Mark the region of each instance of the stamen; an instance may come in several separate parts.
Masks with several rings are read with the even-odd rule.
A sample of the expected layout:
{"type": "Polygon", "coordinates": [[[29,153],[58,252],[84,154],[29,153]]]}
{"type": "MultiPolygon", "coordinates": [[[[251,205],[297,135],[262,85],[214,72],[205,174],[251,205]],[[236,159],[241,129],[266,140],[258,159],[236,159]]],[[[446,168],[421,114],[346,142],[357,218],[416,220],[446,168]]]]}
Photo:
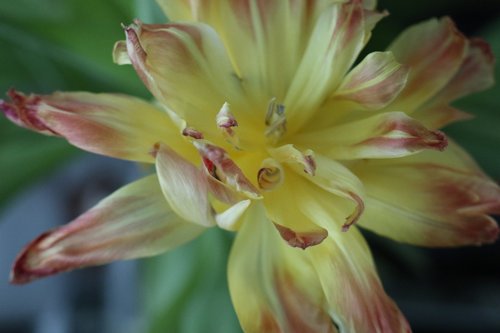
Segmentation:
{"type": "Polygon", "coordinates": [[[265,131],[265,136],[269,138],[272,143],[276,143],[286,132],[286,125],[285,106],[282,104],[276,103],[276,98],[272,98],[269,103],[268,108],[265,119],[265,124],[267,127],[265,131]]]}
{"type": "Polygon", "coordinates": [[[231,144],[235,149],[241,150],[240,145],[239,137],[237,136],[236,131],[232,128],[238,126],[238,123],[230,110],[229,103],[225,102],[219,112],[216,116],[216,121],[217,125],[222,132],[227,142],[231,144]]]}

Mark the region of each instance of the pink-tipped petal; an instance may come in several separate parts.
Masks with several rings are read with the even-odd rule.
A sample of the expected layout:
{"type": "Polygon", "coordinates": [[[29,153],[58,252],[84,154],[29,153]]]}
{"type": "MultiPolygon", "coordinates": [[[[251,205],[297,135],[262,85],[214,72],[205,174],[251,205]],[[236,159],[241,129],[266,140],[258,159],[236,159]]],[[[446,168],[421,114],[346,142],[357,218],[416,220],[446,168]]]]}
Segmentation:
{"type": "Polygon", "coordinates": [[[397,99],[389,106],[390,110],[402,110],[408,113],[413,112],[425,103],[443,88],[458,71],[466,55],[467,49],[467,40],[458,30],[450,18],[446,18],[429,20],[413,26],[402,32],[389,48],[395,56],[397,61],[407,66],[410,70],[407,84],[397,99]]]}
{"type": "Polygon", "coordinates": [[[112,261],[150,256],[158,254],[185,243],[200,234],[204,229],[181,219],[174,213],[165,200],[159,186],[157,177],[153,175],[137,181],[122,188],[103,200],[94,207],[70,223],[41,235],[29,244],[25,248],[18,256],[11,272],[11,282],[17,284],[26,283],[39,278],[83,267],[108,263],[112,261]]]}
{"type": "Polygon", "coordinates": [[[384,107],[395,99],[403,88],[406,83],[408,72],[408,68],[398,63],[390,52],[375,52],[370,54],[359,64],[351,70],[343,80],[336,92],[334,98],[340,100],[347,100],[353,102],[359,107],[370,110],[376,110],[384,107]]]}
{"type": "Polygon", "coordinates": [[[11,89],[8,94],[12,98],[10,102],[0,101],[0,107],[8,118],[19,125],[44,134],[61,136],[77,147],[92,152],[119,158],[147,162],[154,162],[149,152],[154,143],[161,140],[172,143],[178,147],[187,147],[186,143],[179,137],[177,129],[166,114],[151,104],[130,96],[114,94],[98,94],[83,92],[63,93],[57,92],[50,95],[26,95],[11,89]]]}
{"type": "Polygon", "coordinates": [[[400,157],[413,154],[428,149],[441,151],[447,147],[447,138],[442,132],[425,128],[422,124],[401,112],[387,112],[345,124],[324,129],[305,133],[297,137],[298,144],[308,146],[314,146],[316,150],[329,157],[339,160],[348,160],[370,158],[380,159],[400,157]]]}
{"type": "Polygon", "coordinates": [[[494,242],[498,236],[499,228],[496,222],[487,215],[500,213],[500,189],[498,185],[483,174],[464,152],[453,144],[448,150],[438,155],[428,152],[388,163],[381,161],[372,161],[358,165],[355,171],[363,182],[366,188],[367,194],[365,215],[359,220],[360,225],[378,233],[396,240],[413,244],[433,247],[469,245],[476,245],[494,242]]]}

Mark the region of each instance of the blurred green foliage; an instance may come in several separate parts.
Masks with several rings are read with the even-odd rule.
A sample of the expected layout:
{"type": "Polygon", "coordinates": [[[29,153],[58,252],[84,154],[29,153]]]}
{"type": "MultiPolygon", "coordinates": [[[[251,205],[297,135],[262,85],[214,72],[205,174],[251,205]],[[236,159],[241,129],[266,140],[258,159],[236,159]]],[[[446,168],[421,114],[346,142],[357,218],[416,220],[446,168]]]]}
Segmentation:
{"type": "MultiPolygon", "coordinates": [[[[120,23],[126,24],[136,17],[146,22],[162,22],[164,18],[153,0],[19,0],[0,2],[0,91],[6,91],[11,87],[28,92],[48,93],[55,90],[77,90],[123,92],[149,99],[148,93],[130,66],[117,66],[112,63],[111,52],[114,42],[124,38],[120,23]]],[[[170,332],[236,332],[240,330],[228,297],[226,274],[227,257],[232,241],[231,235],[217,230],[211,230],[197,240],[167,255],[145,260],[143,282],[145,313],[151,333],[164,332],[166,326],[170,332]]],[[[369,45],[369,49],[382,49],[405,27],[421,19],[448,14],[459,21],[457,26],[475,35],[480,35],[492,44],[495,54],[500,55],[500,20],[495,21],[494,14],[499,12],[499,1],[462,0],[419,1],[379,0],[379,8],[388,9],[392,15],[383,21],[375,31],[373,40],[369,45]]],[[[14,193],[47,173],[56,171],[63,161],[76,154],[76,150],[70,147],[62,140],[42,136],[17,128],[0,117],[0,172],[2,179],[0,190],[0,206],[9,200],[14,193]]],[[[498,151],[500,139],[499,87],[464,99],[456,105],[477,116],[473,121],[452,125],[447,131],[471,152],[488,173],[498,180],[500,176],[500,157],[498,151]]],[[[500,77],[498,66],[495,77],[500,77]]]]}

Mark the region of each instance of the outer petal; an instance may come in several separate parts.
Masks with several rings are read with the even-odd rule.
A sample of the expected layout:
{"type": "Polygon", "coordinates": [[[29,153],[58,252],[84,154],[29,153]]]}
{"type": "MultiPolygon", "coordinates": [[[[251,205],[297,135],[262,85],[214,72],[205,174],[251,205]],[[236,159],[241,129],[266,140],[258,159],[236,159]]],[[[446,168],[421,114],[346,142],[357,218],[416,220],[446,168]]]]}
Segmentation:
{"type": "Polygon", "coordinates": [[[240,80],[235,73],[221,41],[213,29],[206,25],[198,23],[188,24],[165,24],[150,25],[138,22],[126,28],[128,54],[133,65],[141,78],[156,98],[187,122],[189,126],[199,129],[203,128],[206,136],[212,134],[219,136],[216,127],[210,127],[205,124],[215,123],[216,115],[220,108],[226,101],[233,105],[235,111],[239,110],[238,106],[242,103],[240,80]]]}
{"type": "Polygon", "coordinates": [[[356,228],[352,228],[345,232],[333,227],[332,219],[342,219],[342,211],[338,209],[339,205],[329,197],[327,193],[311,188],[304,192],[303,200],[296,203],[306,216],[328,229],[329,236],[321,245],[309,248],[306,253],[318,275],[329,306],[329,312],[341,332],[356,333],[393,333],[411,332],[408,323],[395,304],[386,294],[378,278],[370,252],[362,236],[356,228]]]}
{"type": "Polygon", "coordinates": [[[10,120],[19,125],[45,134],[63,137],[75,146],[92,152],[120,158],[146,162],[153,162],[150,152],[155,143],[161,140],[168,142],[181,149],[188,146],[182,139],[178,131],[165,113],[148,103],[136,98],[123,95],[111,94],[96,94],[83,92],[67,93],[55,93],[51,95],[27,95],[11,90],[9,94],[11,102],[0,101],[0,108],[10,120]]]}
{"type": "Polygon", "coordinates": [[[38,278],[82,267],[102,264],[117,260],[128,259],[156,255],[188,241],[200,234],[204,229],[181,219],[172,211],[162,195],[157,178],[153,175],[139,180],[120,189],[69,224],[43,234],[30,243],[20,254],[17,258],[11,274],[11,282],[16,283],[25,283],[38,278]]]}
{"type": "Polygon", "coordinates": [[[325,307],[325,300],[318,280],[310,264],[306,259],[305,252],[287,246],[281,239],[269,220],[267,220],[262,205],[256,205],[248,214],[235,240],[228,263],[228,279],[232,300],[243,330],[248,333],[282,333],[286,332],[295,333],[308,333],[319,332],[332,333],[337,332],[325,307]]]}
{"type": "Polygon", "coordinates": [[[399,96],[390,107],[390,110],[402,110],[410,114],[441,90],[459,70],[467,51],[467,41],[448,17],[439,20],[433,19],[413,26],[402,32],[389,48],[394,54],[397,60],[410,68],[410,73],[407,84],[399,96]]]}
{"type": "Polygon", "coordinates": [[[408,75],[408,69],[397,62],[391,52],[375,52],[370,54],[359,64],[353,69],[349,73],[343,80],[335,94],[335,99],[352,101],[359,107],[370,110],[376,110],[385,106],[394,100],[404,86],[408,75]]]}
{"type": "Polygon", "coordinates": [[[317,151],[321,152],[329,157],[340,160],[347,160],[369,158],[392,158],[410,155],[425,149],[443,150],[447,144],[446,136],[441,132],[429,130],[415,120],[401,112],[389,112],[376,115],[368,118],[329,128],[310,132],[297,136],[296,141],[298,145],[312,147],[317,151]]]}
{"type": "Polygon", "coordinates": [[[499,229],[497,224],[488,214],[500,213],[500,188],[483,174],[464,152],[455,146],[437,156],[429,151],[418,155],[389,162],[377,161],[363,161],[354,170],[363,182],[367,190],[366,210],[359,223],[363,226],[378,233],[396,240],[424,246],[452,246],[488,243],[494,242],[498,238],[499,229]]]}
{"type": "Polygon", "coordinates": [[[454,76],[440,92],[436,95],[427,103],[414,113],[415,117],[431,128],[440,128],[454,121],[465,119],[471,117],[465,113],[448,106],[449,103],[468,94],[484,90],[492,86],[494,82],[494,56],[490,47],[487,43],[480,39],[474,38],[469,41],[468,51],[465,58],[462,63],[460,68],[454,76]]]}

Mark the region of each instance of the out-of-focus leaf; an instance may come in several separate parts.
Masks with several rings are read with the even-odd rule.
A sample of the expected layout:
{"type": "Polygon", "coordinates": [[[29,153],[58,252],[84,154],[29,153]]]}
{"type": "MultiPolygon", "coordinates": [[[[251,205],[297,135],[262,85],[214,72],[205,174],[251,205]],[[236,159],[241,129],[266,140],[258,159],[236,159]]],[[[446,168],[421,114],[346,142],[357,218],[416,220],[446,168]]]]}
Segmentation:
{"type": "MultiPolygon", "coordinates": [[[[486,172],[498,181],[500,180],[500,88],[499,84],[500,78],[500,66],[497,65],[495,69],[495,77],[497,84],[488,90],[480,93],[468,96],[456,103],[457,107],[470,113],[476,117],[472,120],[456,123],[445,130],[473,155],[486,172]]],[[[489,42],[497,59],[500,57],[500,20],[498,20],[479,35],[489,42]]]]}
{"type": "Polygon", "coordinates": [[[235,333],[241,331],[229,298],[226,276],[226,269],[228,254],[233,239],[228,233],[217,229],[210,229],[200,237],[189,244],[167,254],[144,261],[144,300],[148,324],[147,332],[154,333],[162,333],[166,331],[180,333],[235,333]]]}

